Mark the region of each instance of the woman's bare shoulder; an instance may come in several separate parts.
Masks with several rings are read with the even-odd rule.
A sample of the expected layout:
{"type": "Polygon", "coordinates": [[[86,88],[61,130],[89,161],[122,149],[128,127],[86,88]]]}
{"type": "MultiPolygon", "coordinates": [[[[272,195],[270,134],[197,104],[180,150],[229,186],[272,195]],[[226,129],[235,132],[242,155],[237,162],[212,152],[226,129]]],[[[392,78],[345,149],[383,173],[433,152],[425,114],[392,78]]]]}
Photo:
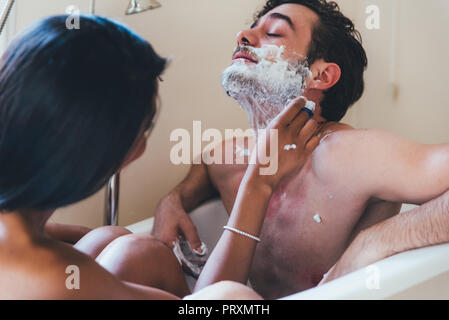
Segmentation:
{"type": "Polygon", "coordinates": [[[49,239],[45,239],[38,244],[30,247],[13,256],[7,256],[0,249],[0,266],[2,270],[0,274],[0,299],[72,300],[77,299],[87,300],[142,299],[176,299],[176,297],[158,289],[122,281],[98,264],[95,260],[67,244],[49,239]]]}
{"type": "Polygon", "coordinates": [[[112,275],[98,265],[94,260],[66,244],[46,239],[36,243],[18,248],[12,248],[9,253],[4,250],[0,250],[2,270],[0,277],[0,299],[90,299],[95,297],[100,298],[113,298],[111,292],[108,293],[108,286],[118,285],[122,282],[115,280],[112,275]]]}

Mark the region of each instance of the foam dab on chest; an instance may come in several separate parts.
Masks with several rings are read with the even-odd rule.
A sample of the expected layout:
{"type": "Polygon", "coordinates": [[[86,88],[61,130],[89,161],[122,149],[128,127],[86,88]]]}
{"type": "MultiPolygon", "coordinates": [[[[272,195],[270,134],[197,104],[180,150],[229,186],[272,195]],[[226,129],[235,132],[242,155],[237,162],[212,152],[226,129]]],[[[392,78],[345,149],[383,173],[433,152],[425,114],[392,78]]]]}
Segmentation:
{"type": "Polygon", "coordinates": [[[241,156],[241,157],[246,156],[250,156],[251,154],[249,150],[250,149],[242,148],[241,147],[237,145],[236,148],[235,154],[241,156]]]}

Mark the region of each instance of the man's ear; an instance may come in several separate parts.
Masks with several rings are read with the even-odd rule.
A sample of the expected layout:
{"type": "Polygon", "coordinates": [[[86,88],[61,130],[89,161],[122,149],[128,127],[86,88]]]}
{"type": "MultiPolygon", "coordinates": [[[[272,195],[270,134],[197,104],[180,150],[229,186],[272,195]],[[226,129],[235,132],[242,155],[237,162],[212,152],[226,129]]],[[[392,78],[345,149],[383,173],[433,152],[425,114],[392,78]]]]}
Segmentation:
{"type": "Polygon", "coordinates": [[[313,64],[310,69],[312,76],[309,78],[307,86],[310,91],[314,89],[318,90],[323,91],[327,90],[334,86],[340,79],[341,75],[341,69],[337,64],[325,62],[324,60],[320,59],[313,64]]]}

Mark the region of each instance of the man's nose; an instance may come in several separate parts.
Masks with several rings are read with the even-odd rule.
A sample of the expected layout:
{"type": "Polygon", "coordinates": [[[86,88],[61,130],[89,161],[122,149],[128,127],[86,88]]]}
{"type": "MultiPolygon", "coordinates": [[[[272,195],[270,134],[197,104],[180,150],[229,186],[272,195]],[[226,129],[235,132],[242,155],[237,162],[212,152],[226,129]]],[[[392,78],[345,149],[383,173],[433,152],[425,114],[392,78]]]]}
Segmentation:
{"type": "Polygon", "coordinates": [[[255,47],[259,46],[258,45],[258,39],[256,34],[254,33],[252,29],[247,29],[249,30],[244,30],[238,33],[237,36],[237,41],[238,45],[247,45],[255,47]]]}

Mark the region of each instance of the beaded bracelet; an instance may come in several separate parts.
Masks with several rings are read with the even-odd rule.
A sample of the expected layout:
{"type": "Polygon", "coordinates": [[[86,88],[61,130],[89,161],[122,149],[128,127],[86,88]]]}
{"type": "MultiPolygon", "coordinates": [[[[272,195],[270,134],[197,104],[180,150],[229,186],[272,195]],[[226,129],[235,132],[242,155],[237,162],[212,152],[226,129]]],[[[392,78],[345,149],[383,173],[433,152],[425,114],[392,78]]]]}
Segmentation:
{"type": "Polygon", "coordinates": [[[239,234],[252,239],[258,242],[262,241],[257,237],[242,231],[228,226],[227,226],[222,227],[226,230],[239,234]]]}

